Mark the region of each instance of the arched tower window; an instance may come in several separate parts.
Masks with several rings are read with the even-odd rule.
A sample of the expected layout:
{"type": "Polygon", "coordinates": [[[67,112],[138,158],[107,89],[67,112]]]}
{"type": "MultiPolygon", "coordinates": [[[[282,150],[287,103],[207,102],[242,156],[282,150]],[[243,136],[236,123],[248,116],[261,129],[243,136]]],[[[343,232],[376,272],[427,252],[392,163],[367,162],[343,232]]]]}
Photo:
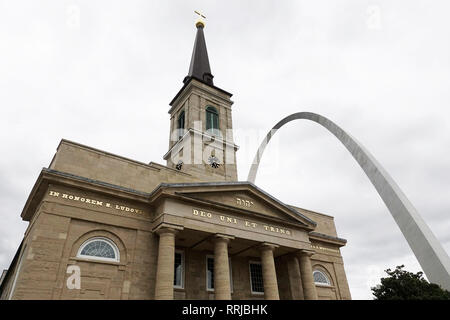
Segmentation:
{"type": "Polygon", "coordinates": [[[208,106],[206,109],[206,129],[207,131],[210,130],[214,132],[214,131],[219,129],[219,114],[216,108],[211,106],[208,106]]]}
{"type": "Polygon", "coordinates": [[[96,237],[88,240],[83,243],[80,247],[78,251],[77,257],[84,258],[106,261],[120,262],[120,253],[117,247],[114,242],[109,239],[101,237],[96,237]]]}
{"type": "Polygon", "coordinates": [[[327,285],[330,286],[331,284],[330,280],[324,272],[317,270],[316,269],[313,273],[313,276],[315,284],[323,285],[327,285]]]}
{"type": "Polygon", "coordinates": [[[177,128],[180,129],[184,129],[185,127],[185,113],[183,109],[180,114],[178,118],[177,124],[177,128]]]}
{"type": "Polygon", "coordinates": [[[179,115],[177,121],[178,139],[179,139],[183,136],[185,127],[185,112],[183,109],[179,115]]]}

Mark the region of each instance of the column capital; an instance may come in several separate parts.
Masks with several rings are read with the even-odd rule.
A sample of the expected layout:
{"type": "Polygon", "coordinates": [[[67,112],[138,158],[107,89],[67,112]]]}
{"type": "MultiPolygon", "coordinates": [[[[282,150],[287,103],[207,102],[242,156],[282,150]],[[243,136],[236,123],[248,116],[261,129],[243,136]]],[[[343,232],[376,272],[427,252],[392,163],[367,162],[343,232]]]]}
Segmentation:
{"type": "Polygon", "coordinates": [[[234,236],[223,234],[217,233],[212,236],[212,241],[215,242],[220,241],[224,241],[228,243],[230,240],[234,240],[235,238],[234,236]]]}
{"type": "Polygon", "coordinates": [[[175,225],[173,225],[162,223],[156,228],[152,231],[160,235],[170,233],[175,235],[178,231],[183,230],[183,227],[175,225]]]}
{"type": "Polygon", "coordinates": [[[280,246],[272,243],[264,242],[259,246],[259,248],[261,251],[265,250],[269,250],[273,251],[280,246]]]}
{"type": "Polygon", "coordinates": [[[306,249],[302,249],[298,251],[298,254],[301,256],[305,256],[310,257],[316,253],[314,250],[306,249]]]}

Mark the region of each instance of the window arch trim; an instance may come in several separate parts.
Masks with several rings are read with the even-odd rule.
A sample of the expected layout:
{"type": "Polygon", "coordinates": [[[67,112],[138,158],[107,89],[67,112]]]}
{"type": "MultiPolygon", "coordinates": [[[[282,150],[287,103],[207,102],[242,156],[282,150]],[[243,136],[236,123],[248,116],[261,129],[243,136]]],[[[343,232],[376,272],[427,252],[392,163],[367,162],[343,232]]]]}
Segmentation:
{"type": "Polygon", "coordinates": [[[80,246],[77,253],[77,258],[102,261],[115,262],[120,262],[120,251],[115,243],[115,242],[108,238],[104,237],[96,236],[98,237],[92,237],[83,242],[80,246]],[[94,241],[99,241],[103,242],[107,244],[111,247],[114,252],[115,257],[114,258],[91,255],[82,254],[83,250],[91,243],[96,242],[94,241]]]}

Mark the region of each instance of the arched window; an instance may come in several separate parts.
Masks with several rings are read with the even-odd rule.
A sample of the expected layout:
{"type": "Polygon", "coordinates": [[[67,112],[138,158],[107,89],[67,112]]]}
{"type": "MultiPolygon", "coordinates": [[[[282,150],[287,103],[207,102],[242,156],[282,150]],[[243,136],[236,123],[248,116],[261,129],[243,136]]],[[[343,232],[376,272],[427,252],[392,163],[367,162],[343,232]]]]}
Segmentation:
{"type": "Polygon", "coordinates": [[[330,280],[324,272],[317,270],[316,269],[313,273],[313,276],[315,284],[323,285],[327,285],[330,286],[331,284],[330,280]]]}
{"type": "Polygon", "coordinates": [[[180,114],[178,118],[177,124],[177,128],[180,129],[184,129],[185,127],[185,113],[183,109],[180,114]]]}
{"type": "Polygon", "coordinates": [[[100,237],[96,237],[88,240],[81,245],[77,255],[77,257],[84,258],[100,260],[105,261],[109,261],[120,262],[120,253],[117,247],[114,242],[106,238],[100,237]]]}
{"type": "Polygon", "coordinates": [[[216,108],[211,106],[208,106],[206,109],[206,129],[207,131],[210,130],[214,132],[214,131],[219,129],[219,114],[216,108]]]}
{"type": "Polygon", "coordinates": [[[184,132],[185,124],[185,113],[183,109],[179,115],[177,120],[178,138],[179,139],[183,136],[184,132]]]}

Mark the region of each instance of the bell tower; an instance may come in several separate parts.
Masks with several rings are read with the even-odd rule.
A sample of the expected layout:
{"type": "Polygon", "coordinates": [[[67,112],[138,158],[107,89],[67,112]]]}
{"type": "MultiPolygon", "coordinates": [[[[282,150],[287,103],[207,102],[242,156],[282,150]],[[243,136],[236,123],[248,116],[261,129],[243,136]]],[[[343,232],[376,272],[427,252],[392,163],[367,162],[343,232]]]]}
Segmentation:
{"type": "Polygon", "coordinates": [[[214,77],[211,72],[204,33],[205,23],[200,18],[196,23],[197,30],[188,74],[183,81],[183,86],[170,103],[170,130],[169,151],[163,156],[167,162],[167,166],[198,177],[199,181],[237,181],[236,153],[238,146],[234,144],[232,128],[232,94],[215,86],[213,81],[214,77]]]}

